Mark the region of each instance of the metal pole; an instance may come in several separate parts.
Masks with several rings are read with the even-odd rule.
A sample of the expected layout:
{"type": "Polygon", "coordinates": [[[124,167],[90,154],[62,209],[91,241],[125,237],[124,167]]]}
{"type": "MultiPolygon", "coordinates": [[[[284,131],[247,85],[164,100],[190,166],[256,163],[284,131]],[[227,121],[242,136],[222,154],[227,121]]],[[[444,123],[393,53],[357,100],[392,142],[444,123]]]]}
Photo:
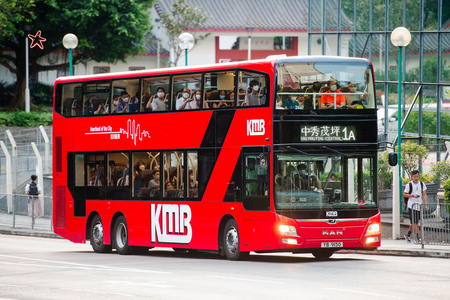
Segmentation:
{"type": "Polygon", "coordinates": [[[400,217],[403,213],[402,204],[402,188],[401,165],[401,125],[402,121],[401,114],[401,108],[402,100],[401,102],[402,96],[402,89],[401,85],[402,79],[402,47],[399,47],[399,52],[398,61],[399,59],[398,68],[398,152],[397,150],[398,156],[398,169],[399,175],[398,173],[399,183],[399,193],[400,213],[400,217]]]}
{"type": "Polygon", "coordinates": [[[12,195],[13,191],[12,182],[12,170],[11,157],[4,142],[0,140],[0,145],[4,153],[6,160],[6,184],[7,204],[7,209],[8,213],[11,213],[13,208],[12,201],[12,195]]]}
{"type": "Polygon", "coordinates": [[[249,33],[248,40],[248,60],[251,60],[251,36],[249,33]]]}
{"type": "Polygon", "coordinates": [[[44,161],[45,165],[45,174],[50,174],[50,142],[47,134],[44,127],[41,125],[40,124],[39,128],[43,138],[44,138],[45,148],[45,157],[44,161]]]}
{"type": "Polygon", "coordinates": [[[185,66],[188,66],[188,49],[185,49],[185,66]]]}
{"type": "Polygon", "coordinates": [[[72,49],[69,49],[69,72],[70,76],[73,76],[72,58],[72,49]]]}
{"type": "Polygon", "coordinates": [[[37,171],[38,182],[40,185],[42,191],[40,195],[39,194],[41,209],[42,207],[42,213],[44,210],[44,204],[43,202],[45,193],[44,184],[43,173],[42,158],[36,145],[34,142],[31,142],[31,145],[35,154],[37,161],[37,167],[38,173],[37,171]]]}
{"type": "Polygon", "coordinates": [[[26,41],[25,45],[26,49],[26,60],[25,64],[26,64],[25,68],[26,74],[26,79],[25,98],[25,110],[28,114],[30,111],[30,99],[29,80],[29,58],[28,41],[28,37],[25,37],[26,41]]]}

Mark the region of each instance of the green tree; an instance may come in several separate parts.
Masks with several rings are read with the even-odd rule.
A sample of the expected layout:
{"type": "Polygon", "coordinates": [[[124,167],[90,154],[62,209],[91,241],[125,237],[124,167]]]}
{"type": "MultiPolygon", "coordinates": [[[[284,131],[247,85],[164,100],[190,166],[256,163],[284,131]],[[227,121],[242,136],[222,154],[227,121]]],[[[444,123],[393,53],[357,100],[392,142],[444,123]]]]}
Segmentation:
{"type": "Polygon", "coordinates": [[[161,17],[161,21],[165,26],[167,30],[167,35],[169,39],[169,45],[174,54],[174,61],[170,63],[176,65],[183,50],[178,45],[178,38],[181,33],[188,30],[193,34],[195,44],[209,36],[210,32],[204,35],[200,35],[195,31],[199,28],[209,19],[211,15],[206,13],[206,11],[201,7],[192,7],[187,5],[184,0],[180,0],[172,5],[172,9],[170,13],[164,13],[161,17]]]}
{"type": "Polygon", "coordinates": [[[1,25],[8,29],[0,32],[0,63],[16,75],[16,84],[14,98],[10,105],[10,110],[22,109],[24,105],[25,75],[25,41],[28,33],[35,34],[39,29],[46,40],[43,51],[37,47],[29,49],[29,70],[31,79],[40,72],[59,69],[63,70],[68,68],[68,61],[61,63],[56,63],[58,53],[62,52],[65,57],[67,52],[62,43],[63,36],[67,33],[74,33],[79,38],[79,43],[74,54],[74,64],[92,60],[113,63],[119,60],[125,61],[127,55],[135,55],[141,53],[144,48],[144,36],[150,28],[148,11],[152,4],[153,0],[95,0],[83,1],[61,0],[0,0],[0,6],[8,5],[13,11],[0,10],[0,19],[9,19],[9,24],[1,25]],[[27,25],[32,27],[26,32],[27,25]]]}
{"type": "MultiPolygon", "coordinates": [[[[437,55],[432,55],[430,59],[425,59],[423,63],[422,74],[422,82],[427,82],[434,83],[438,81],[437,74],[437,66],[438,64],[437,59],[437,55]]],[[[419,67],[408,70],[405,76],[405,81],[410,82],[415,82],[419,81],[419,67]]],[[[441,63],[441,78],[450,78],[450,68],[446,67],[447,65],[447,60],[442,58],[441,63]]]]}
{"type": "Polygon", "coordinates": [[[401,144],[401,165],[404,170],[408,176],[409,179],[411,179],[412,173],[413,170],[418,169],[419,161],[427,158],[429,151],[425,146],[416,143],[412,143],[410,141],[401,144]]]}

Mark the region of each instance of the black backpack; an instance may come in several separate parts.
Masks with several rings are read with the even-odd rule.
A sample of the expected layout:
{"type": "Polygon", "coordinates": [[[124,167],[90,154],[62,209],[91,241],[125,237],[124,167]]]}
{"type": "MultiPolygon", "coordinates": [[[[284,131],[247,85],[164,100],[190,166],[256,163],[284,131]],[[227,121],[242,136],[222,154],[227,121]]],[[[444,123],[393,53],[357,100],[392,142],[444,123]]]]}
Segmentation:
{"type": "Polygon", "coordinates": [[[29,195],[38,195],[39,193],[38,194],[38,189],[37,185],[34,181],[29,184],[29,195]]]}
{"type": "MultiPolygon", "coordinates": [[[[409,182],[409,184],[408,182],[409,190],[408,194],[411,194],[412,192],[412,182],[409,182]]],[[[422,197],[423,189],[423,183],[422,181],[418,181],[420,182],[421,190],[421,195],[422,197]]],[[[409,198],[405,197],[404,198],[405,205],[407,205],[409,198]]]]}

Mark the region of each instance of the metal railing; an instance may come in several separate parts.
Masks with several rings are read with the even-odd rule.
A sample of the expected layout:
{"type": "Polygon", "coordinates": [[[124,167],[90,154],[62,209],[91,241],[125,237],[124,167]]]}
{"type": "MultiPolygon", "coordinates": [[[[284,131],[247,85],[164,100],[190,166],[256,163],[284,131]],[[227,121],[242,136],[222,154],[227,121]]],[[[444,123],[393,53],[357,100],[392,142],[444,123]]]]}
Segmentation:
{"type": "MultiPolygon", "coordinates": [[[[431,204],[427,205],[423,204],[414,204],[413,209],[419,210],[420,216],[418,232],[417,232],[413,225],[413,238],[418,234],[420,238],[419,241],[414,238],[414,242],[422,245],[422,249],[426,245],[441,245],[450,246],[450,204],[431,204]]],[[[413,223],[415,223],[415,215],[412,213],[413,223]]]]}
{"type": "Polygon", "coordinates": [[[31,196],[23,194],[12,194],[0,193],[0,226],[10,226],[14,228],[39,229],[52,231],[53,229],[52,219],[53,209],[53,202],[52,197],[46,196],[31,196]]]}

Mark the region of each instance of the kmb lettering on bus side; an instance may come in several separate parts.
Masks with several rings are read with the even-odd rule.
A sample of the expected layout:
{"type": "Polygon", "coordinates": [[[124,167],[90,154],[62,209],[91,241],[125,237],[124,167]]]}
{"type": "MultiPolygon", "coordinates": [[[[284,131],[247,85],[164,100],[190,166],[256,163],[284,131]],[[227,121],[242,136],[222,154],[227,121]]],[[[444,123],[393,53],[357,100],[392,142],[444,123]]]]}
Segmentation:
{"type": "Polygon", "coordinates": [[[187,205],[165,204],[151,204],[151,241],[153,242],[157,241],[161,243],[175,243],[188,244],[192,238],[192,227],[190,223],[192,217],[191,208],[187,205]]]}
{"type": "Polygon", "coordinates": [[[253,119],[251,120],[247,120],[247,136],[260,136],[265,134],[265,120],[263,119],[253,119]]]}

